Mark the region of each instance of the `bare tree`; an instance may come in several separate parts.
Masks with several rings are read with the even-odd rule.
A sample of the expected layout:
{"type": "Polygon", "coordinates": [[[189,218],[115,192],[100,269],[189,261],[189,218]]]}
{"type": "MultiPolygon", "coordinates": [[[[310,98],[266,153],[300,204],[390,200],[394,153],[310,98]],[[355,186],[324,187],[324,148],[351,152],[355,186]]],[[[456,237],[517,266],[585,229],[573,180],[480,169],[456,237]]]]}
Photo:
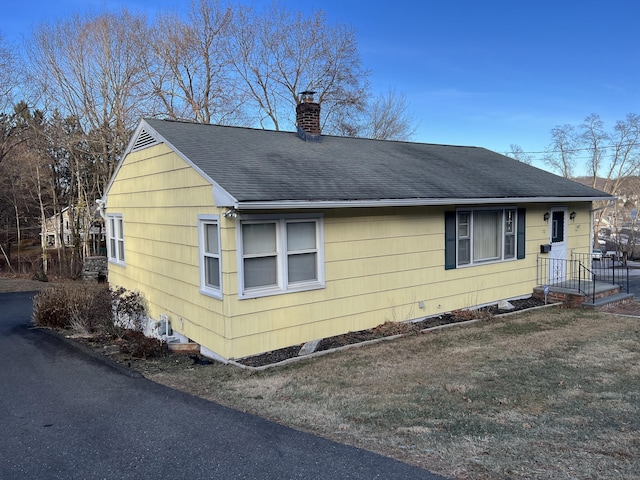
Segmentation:
{"type": "Polygon", "coordinates": [[[18,88],[20,80],[18,74],[17,60],[15,56],[11,51],[8,45],[6,45],[3,37],[0,33],[0,112],[6,112],[10,110],[14,104],[16,92],[18,88]]]}
{"type": "Polygon", "coordinates": [[[591,185],[595,188],[598,177],[604,162],[604,158],[607,152],[607,146],[609,142],[609,136],[604,129],[604,123],[597,114],[589,114],[580,126],[581,130],[578,141],[589,154],[589,159],[587,168],[592,180],[591,185]]]}
{"type": "Polygon", "coordinates": [[[525,152],[519,145],[515,144],[510,144],[510,152],[505,152],[505,155],[526,164],[532,164],[533,160],[533,156],[530,154],[525,152]]]}
{"type": "Polygon", "coordinates": [[[20,133],[20,128],[17,128],[15,121],[17,115],[20,115],[22,107],[27,104],[17,102],[17,96],[22,77],[16,56],[4,42],[3,38],[0,34],[0,163],[25,139],[20,133]]]}
{"type": "Polygon", "coordinates": [[[568,178],[572,177],[575,166],[575,158],[577,151],[577,138],[575,129],[572,125],[566,124],[564,125],[555,127],[551,130],[552,142],[547,149],[551,152],[544,157],[544,161],[554,170],[561,174],[563,177],[568,178]]]}
{"type": "Polygon", "coordinates": [[[127,142],[128,138],[144,107],[139,101],[141,94],[139,90],[146,77],[143,71],[141,44],[132,40],[132,32],[140,32],[145,21],[144,17],[131,14],[124,10],[119,13],[105,13],[83,17],[76,15],[67,20],[51,24],[41,24],[34,32],[28,48],[31,67],[31,79],[44,93],[44,101],[49,108],[53,108],[79,120],[83,133],[93,133],[91,149],[99,155],[97,162],[102,166],[101,183],[106,184],[127,142]]]}
{"type": "Polygon", "coordinates": [[[337,128],[335,119],[343,120],[346,111],[359,112],[364,110],[367,94],[369,72],[361,66],[354,30],[344,25],[329,25],[323,12],[317,11],[308,17],[287,10],[274,3],[271,8],[259,13],[250,8],[240,8],[232,27],[227,53],[232,62],[239,80],[239,86],[246,97],[248,111],[256,111],[255,119],[261,126],[281,130],[284,126],[291,127],[295,125],[295,106],[300,100],[300,92],[307,90],[317,91],[316,99],[323,106],[321,122],[323,130],[330,132],[337,128]]]}
{"type": "MultiPolygon", "coordinates": [[[[633,114],[628,114],[625,120],[619,120],[615,125],[612,133],[605,133],[603,122],[595,115],[590,115],[583,125],[584,130],[583,137],[589,141],[588,148],[590,155],[589,169],[592,175],[592,186],[597,187],[615,196],[620,195],[622,186],[629,178],[637,175],[640,165],[640,116],[633,114]]],[[[594,228],[596,235],[603,219],[608,213],[609,208],[604,206],[597,210],[594,219],[594,228]]],[[[628,206],[622,205],[623,210],[628,206]]]]}
{"type": "MultiPolygon", "coordinates": [[[[589,177],[583,182],[617,197],[620,193],[627,198],[628,193],[623,192],[622,186],[632,177],[638,175],[640,167],[640,115],[628,114],[625,119],[617,121],[612,131],[608,131],[599,115],[590,113],[577,129],[570,125],[555,126],[552,130],[552,143],[549,148],[553,151],[545,157],[546,163],[566,177],[572,177],[577,162],[581,157],[584,161],[583,167],[589,177]]],[[[616,230],[619,219],[625,217],[625,211],[628,207],[628,199],[624,203],[617,202],[613,206],[605,202],[594,202],[594,243],[604,218],[608,217],[613,222],[612,229],[616,230]],[[615,209],[614,214],[610,214],[611,206],[615,209]]],[[[637,200],[637,193],[632,194],[637,200]]]]}
{"type": "Polygon", "coordinates": [[[159,16],[156,23],[148,29],[146,34],[138,37],[151,52],[146,58],[150,92],[158,104],[153,112],[174,119],[191,119],[198,122],[223,124],[238,123],[240,119],[242,100],[232,78],[231,62],[225,51],[228,33],[233,19],[232,8],[222,6],[219,0],[193,0],[186,21],[173,12],[159,16]]]}
{"type": "Polygon", "coordinates": [[[613,193],[617,192],[621,180],[632,175],[637,175],[640,164],[640,116],[636,114],[628,114],[624,120],[620,120],[616,122],[613,132],[606,135],[606,140],[609,145],[605,148],[600,148],[599,153],[604,151],[608,154],[598,162],[598,168],[595,172],[598,177],[603,176],[605,180],[604,190],[613,193]]]}
{"type": "Polygon", "coordinates": [[[414,119],[409,112],[406,95],[397,93],[394,89],[389,91],[374,98],[366,104],[358,125],[357,120],[352,120],[350,124],[347,119],[343,119],[340,133],[349,136],[359,136],[381,140],[408,140],[415,134],[414,119]]]}
{"type": "Polygon", "coordinates": [[[0,165],[0,210],[3,214],[2,219],[8,225],[11,221],[11,229],[7,228],[7,243],[14,240],[18,246],[17,267],[18,271],[23,272],[21,249],[24,240],[37,238],[39,231],[39,219],[38,204],[39,186],[36,180],[36,170],[41,159],[34,154],[30,146],[34,139],[34,128],[35,124],[42,121],[42,116],[33,116],[23,102],[19,102],[14,108],[12,127],[18,133],[14,134],[21,139],[15,146],[0,165]]]}

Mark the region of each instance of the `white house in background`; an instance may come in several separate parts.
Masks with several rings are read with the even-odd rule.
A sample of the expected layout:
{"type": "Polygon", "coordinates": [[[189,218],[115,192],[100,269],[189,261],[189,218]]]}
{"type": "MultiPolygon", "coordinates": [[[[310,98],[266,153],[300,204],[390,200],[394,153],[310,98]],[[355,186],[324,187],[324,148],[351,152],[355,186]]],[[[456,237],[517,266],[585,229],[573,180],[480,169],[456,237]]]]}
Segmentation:
{"type": "Polygon", "coordinates": [[[42,228],[41,235],[44,237],[47,248],[58,248],[64,244],[64,246],[70,246],[72,243],[72,232],[70,226],[70,215],[69,207],[65,207],[62,211],[46,219],[42,228]]]}
{"type": "MultiPolygon", "coordinates": [[[[64,207],[61,212],[46,219],[41,229],[41,236],[44,237],[46,248],[58,248],[62,246],[68,247],[73,245],[73,230],[70,215],[71,212],[70,207],[64,207]]],[[[104,244],[105,238],[104,230],[92,224],[89,228],[88,232],[90,240],[92,244],[99,240],[99,244],[104,244]]],[[[82,217],[80,220],[80,235],[83,239],[85,235],[85,230],[82,217]]]]}

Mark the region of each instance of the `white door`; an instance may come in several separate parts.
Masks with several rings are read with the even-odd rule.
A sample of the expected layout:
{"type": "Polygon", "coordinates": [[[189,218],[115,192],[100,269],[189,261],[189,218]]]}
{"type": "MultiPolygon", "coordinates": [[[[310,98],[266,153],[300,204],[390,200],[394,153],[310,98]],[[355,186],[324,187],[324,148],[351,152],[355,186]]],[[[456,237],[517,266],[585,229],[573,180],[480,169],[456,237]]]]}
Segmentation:
{"type": "Polygon", "coordinates": [[[561,283],[566,281],[567,249],[567,207],[555,207],[550,210],[549,237],[551,247],[549,254],[549,283],[553,285],[561,283]]]}

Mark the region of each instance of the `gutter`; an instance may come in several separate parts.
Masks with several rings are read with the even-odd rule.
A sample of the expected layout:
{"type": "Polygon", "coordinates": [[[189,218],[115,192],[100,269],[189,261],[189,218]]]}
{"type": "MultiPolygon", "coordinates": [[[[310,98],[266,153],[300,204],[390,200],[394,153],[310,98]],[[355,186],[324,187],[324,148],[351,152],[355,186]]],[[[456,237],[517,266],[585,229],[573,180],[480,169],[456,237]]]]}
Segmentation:
{"type": "Polygon", "coordinates": [[[288,200],[274,201],[244,201],[228,202],[233,204],[226,205],[218,204],[219,207],[230,207],[240,210],[260,210],[313,209],[396,207],[411,206],[433,206],[456,205],[499,204],[530,203],[553,203],[615,200],[615,197],[606,196],[604,197],[530,197],[486,198],[425,198],[362,200],[335,200],[313,201],[288,200]]]}

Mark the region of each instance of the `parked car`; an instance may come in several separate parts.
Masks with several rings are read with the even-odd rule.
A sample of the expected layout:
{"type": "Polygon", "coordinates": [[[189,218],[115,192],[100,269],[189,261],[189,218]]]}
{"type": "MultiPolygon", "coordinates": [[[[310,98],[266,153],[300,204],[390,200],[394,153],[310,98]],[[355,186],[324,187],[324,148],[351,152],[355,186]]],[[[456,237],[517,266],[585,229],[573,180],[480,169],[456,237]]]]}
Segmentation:
{"type": "Polygon", "coordinates": [[[600,260],[605,257],[604,256],[603,251],[600,249],[592,249],[592,255],[591,253],[592,260],[600,260]]]}
{"type": "Polygon", "coordinates": [[[605,256],[606,258],[610,258],[618,261],[622,261],[623,259],[623,253],[618,251],[614,251],[613,250],[605,252],[605,256]]]}

